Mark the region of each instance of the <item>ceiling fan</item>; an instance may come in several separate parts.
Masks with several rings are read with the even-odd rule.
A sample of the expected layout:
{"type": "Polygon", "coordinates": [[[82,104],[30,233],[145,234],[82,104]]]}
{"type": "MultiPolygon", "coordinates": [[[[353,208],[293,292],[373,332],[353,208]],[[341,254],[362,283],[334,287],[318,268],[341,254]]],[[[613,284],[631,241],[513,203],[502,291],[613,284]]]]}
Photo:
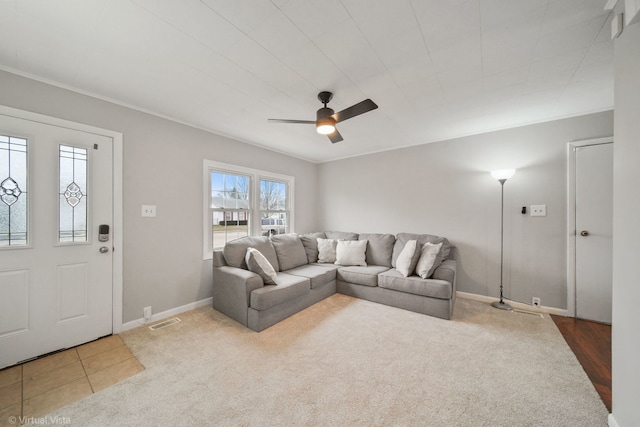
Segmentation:
{"type": "Polygon", "coordinates": [[[318,133],[327,135],[333,144],[344,140],[335,125],[346,120],[373,110],[378,108],[378,105],[374,103],[371,99],[367,99],[351,106],[337,113],[332,109],[326,106],[333,96],[332,92],[325,91],[318,93],[318,98],[325,106],[317,111],[317,117],[316,121],[302,120],[274,119],[268,119],[269,122],[301,124],[315,124],[318,133]]]}

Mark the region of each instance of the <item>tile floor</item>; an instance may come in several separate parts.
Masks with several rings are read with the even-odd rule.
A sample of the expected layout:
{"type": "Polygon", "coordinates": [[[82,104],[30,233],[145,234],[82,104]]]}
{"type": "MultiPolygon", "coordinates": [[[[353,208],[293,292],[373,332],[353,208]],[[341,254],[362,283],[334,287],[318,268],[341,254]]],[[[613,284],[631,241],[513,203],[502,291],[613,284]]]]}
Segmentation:
{"type": "Polygon", "coordinates": [[[19,365],[0,370],[0,426],[16,426],[15,419],[41,417],[59,408],[119,382],[138,373],[144,369],[117,334],[19,365]]]}

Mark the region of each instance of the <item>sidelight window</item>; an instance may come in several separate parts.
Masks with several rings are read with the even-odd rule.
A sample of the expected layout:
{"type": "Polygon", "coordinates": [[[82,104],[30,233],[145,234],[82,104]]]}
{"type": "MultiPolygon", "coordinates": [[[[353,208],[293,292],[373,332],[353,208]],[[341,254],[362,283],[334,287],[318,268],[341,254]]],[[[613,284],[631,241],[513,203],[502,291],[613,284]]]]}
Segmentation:
{"type": "Polygon", "coordinates": [[[87,210],[88,193],[87,188],[88,154],[86,149],[64,145],[60,145],[59,150],[59,243],[66,243],[87,242],[88,237],[87,210]]]}
{"type": "Polygon", "coordinates": [[[0,247],[26,246],[28,242],[28,184],[27,180],[28,172],[27,140],[10,136],[0,135],[0,247]]]}

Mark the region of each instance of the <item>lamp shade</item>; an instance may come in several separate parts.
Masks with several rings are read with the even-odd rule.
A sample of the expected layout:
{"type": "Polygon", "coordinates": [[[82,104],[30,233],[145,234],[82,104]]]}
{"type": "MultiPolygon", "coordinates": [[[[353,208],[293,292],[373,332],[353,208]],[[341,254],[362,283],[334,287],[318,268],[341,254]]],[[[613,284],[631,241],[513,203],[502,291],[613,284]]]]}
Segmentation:
{"type": "Polygon", "coordinates": [[[502,180],[506,180],[512,177],[514,174],[516,170],[514,169],[502,169],[500,170],[495,170],[491,171],[491,175],[498,181],[502,180]]]}

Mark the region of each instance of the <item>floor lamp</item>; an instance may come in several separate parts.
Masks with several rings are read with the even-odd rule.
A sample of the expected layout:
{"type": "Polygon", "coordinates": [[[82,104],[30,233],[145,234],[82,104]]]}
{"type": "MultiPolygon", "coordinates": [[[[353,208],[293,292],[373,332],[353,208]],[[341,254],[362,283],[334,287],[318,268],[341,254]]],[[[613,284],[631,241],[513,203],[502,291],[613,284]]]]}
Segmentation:
{"type": "Polygon", "coordinates": [[[496,308],[504,310],[512,310],[511,306],[503,301],[503,257],[504,235],[504,183],[515,174],[515,169],[506,169],[502,170],[497,170],[491,171],[491,175],[501,184],[501,247],[500,270],[500,300],[492,303],[491,305],[496,308]]]}

